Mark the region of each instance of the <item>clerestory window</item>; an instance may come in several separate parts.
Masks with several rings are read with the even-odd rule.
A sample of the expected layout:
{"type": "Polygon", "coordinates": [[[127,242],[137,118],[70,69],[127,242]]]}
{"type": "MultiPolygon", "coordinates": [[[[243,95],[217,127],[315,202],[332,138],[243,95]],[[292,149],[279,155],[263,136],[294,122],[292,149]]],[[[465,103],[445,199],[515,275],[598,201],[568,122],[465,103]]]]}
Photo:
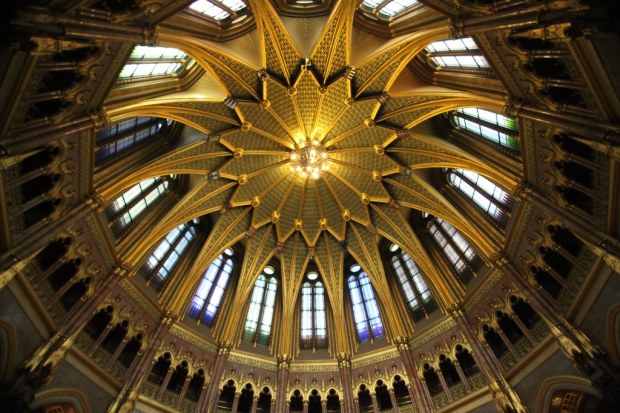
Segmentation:
{"type": "Polygon", "coordinates": [[[247,10],[247,4],[242,0],[198,0],[189,5],[189,9],[215,20],[219,21],[235,17],[247,10]]]}
{"type": "Polygon", "coordinates": [[[442,219],[435,217],[431,215],[427,215],[427,230],[437,245],[442,251],[458,278],[463,284],[467,284],[471,279],[473,275],[472,263],[477,254],[466,239],[450,224],[442,219]]]}
{"type": "Polygon", "coordinates": [[[153,205],[159,200],[169,191],[172,178],[168,176],[163,177],[149,178],[133,186],[114,201],[106,210],[106,214],[110,222],[113,233],[118,236],[132,223],[136,221],[145,211],[149,207],[153,205]]]}
{"type": "Polygon", "coordinates": [[[150,285],[157,291],[161,291],[168,281],[171,274],[173,273],[196,234],[195,222],[191,222],[180,225],[167,234],[167,236],[161,241],[145,263],[145,278],[150,285]]]}
{"type": "Polygon", "coordinates": [[[427,61],[435,68],[460,69],[486,69],[491,67],[478,48],[475,42],[472,38],[468,37],[460,39],[439,41],[430,44],[425,48],[427,61]]]}
{"type": "Polygon", "coordinates": [[[391,260],[392,267],[396,275],[402,293],[409,306],[409,310],[413,320],[417,321],[428,317],[429,314],[438,308],[433,296],[423,275],[411,257],[396,244],[391,244],[388,250],[392,253],[391,260]]]}
{"type": "Polygon", "coordinates": [[[325,348],[327,345],[327,329],[326,318],[325,295],[325,289],[316,271],[309,271],[306,275],[306,281],[303,283],[301,291],[301,349],[308,349],[325,348]]]}
{"type": "Polygon", "coordinates": [[[228,247],[224,252],[217,257],[209,266],[205,272],[201,282],[194,296],[188,312],[189,316],[209,326],[213,324],[229,280],[234,268],[234,250],[228,247]]]}
{"type": "Polygon", "coordinates": [[[175,75],[179,75],[189,64],[191,60],[183,51],[174,48],[143,46],[136,46],[132,52],[127,62],[121,71],[118,77],[119,80],[139,78],[146,78],[158,76],[175,75]]]}
{"type": "Polygon", "coordinates": [[[491,142],[493,142],[516,152],[520,152],[520,147],[518,131],[518,124],[516,120],[487,110],[476,108],[461,108],[451,113],[450,118],[453,125],[491,142]]]}
{"type": "Polygon", "coordinates": [[[487,214],[501,224],[505,225],[509,217],[511,207],[514,203],[514,198],[508,193],[485,177],[471,171],[462,169],[445,169],[449,182],[463,194],[470,199],[487,214]]]}
{"type": "Polygon", "coordinates": [[[357,264],[353,264],[349,268],[348,286],[351,299],[353,313],[355,325],[358,336],[360,342],[366,342],[384,336],[384,331],[383,326],[378,307],[370,280],[366,273],[362,271],[361,267],[357,264]]]}
{"type": "Polygon", "coordinates": [[[364,0],[361,4],[362,11],[363,10],[370,13],[383,20],[389,20],[398,16],[411,9],[420,3],[416,0],[364,0]]]}
{"type": "Polygon", "coordinates": [[[275,275],[275,269],[271,266],[267,266],[259,277],[255,283],[251,297],[250,304],[244,328],[244,340],[251,342],[265,345],[269,344],[274,313],[277,289],[277,281],[275,275]]]}
{"type": "Polygon", "coordinates": [[[97,132],[96,137],[96,147],[95,162],[99,163],[133,147],[140,142],[160,136],[165,129],[170,123],[165,119],[153,117],[137,117],[115,123],[97,132]]]}

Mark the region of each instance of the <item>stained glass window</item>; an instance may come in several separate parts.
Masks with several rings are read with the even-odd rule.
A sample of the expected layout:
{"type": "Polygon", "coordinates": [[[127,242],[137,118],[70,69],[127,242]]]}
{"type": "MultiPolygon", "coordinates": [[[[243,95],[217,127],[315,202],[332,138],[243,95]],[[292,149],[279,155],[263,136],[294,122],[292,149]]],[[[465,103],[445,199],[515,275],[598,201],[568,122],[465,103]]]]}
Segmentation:
{"type": "Polygon", "coordinates": [[[476,255],[474,250],[466,239],[449,223],[439,218],[429,215],[427,217],[427,228],[431,236],[443,252],[448,261],[459,276],[461,281],[465,284],[470,281],[472,274],[470,267],[472,261],[476,255]]]}
{"type": "Polygon", "coordinates": [[[462,108],[451,113],[451,119],[454,125],[481,137],[489,141],[497,143],[516,152],[520,152],[520,147],[518,135],[518,126],[517,121],[499,114],[482,109],[476,108],[462,108]]]}
{"type": "Polygon", "coordinates": [[[190,58],[181,50],[174,48],[143,46],[136,46],[133,51],[118,77],[119,80],[133,78],[142,78],[167,75],[178,74],[188,65],[190,58]]]}
{"type": "Polygon", "coordinates": [[[419,4],[418,0],[364,0],[361,4],[362,9],[371,13],[382,19],[388,20],[398,16],[419,4]]]}
{"type": "Polygon", "coordinates": [[[318,281],[318,273],[311,271],[306,276],[306,280],[302,286],[301,293],[301,348],[306,349],[325,348],[327,343],[327,330],[325,300],[325,289],[321,281],[318,281]]]}
{"type": "Polygon", "coordinates": [[[471,199],[488,214],[500,223],[504,224],[508,217],[510,208],[513,204],[514,200],[510,194],[502,189],[486,178],[474,172],[462,169],[446,169],[449,181],[466,196],[471,199]]]}
{"type": "Polygon", "coordinates": [[[147,283],[151,285],[155,290],[160,291],[165,285],[170,275],[174,270],[196,234],[196,230],[193,223],[182,224],[174,229],[162,240],[148,259],[145,265],[148,272],[146,274],[147,283]]]}
{"type": "Polygon", "coordinates": [[[138,143],[158,135],[167,123],[165,119],[150,117],[136,117],[115,123],[97,132],[96,137],[96,162],[100,162],[113,156],[129,149],[138,143]]]}
{"type": "Polygon", "coordinates": [[[265,345],[269,343],[273,319],[277,288],[277,281],[274,275],[275,271],[273,267],[267,266],[259,277],[255,283],[251,297],[250,304],[245,324],[244,333],[244,340],[265,345]]]}
{"type": "Polygon", "coordinates": [[[117,235],[130,224],[136,220],[147,208],[152,205],[164,195],[168,191],[170,184],[170,177],[158,177],[147,179],[133,186],[114,201],[106,210],[106,214],[111,223],[113,232],[117,235]]]}
{"type": "Polygon", "coordinates": [[[410,311],[414,320],[419,320],[427,317],[433,311],[437,309],[437,305],[423,275],[411,257],[398,246],[396,244],[392,244],[389,249],[392,254],[391,263],[401,288],[403,295],[409,306],[410,311]]]}
{"type": "Polygon", "coordinates": [[[480,52],[475,42],[471,37],[459,39],[439,41],[432,43],[426,47],[427,58],[434,66],[444,68],[491,68],[485,58],[480,52]]]}
{"type": "Polygon", "coordinates": [[[228,248],[208,267],[204,274],[201,282],[194,296],[188,312],[189,316],[207,325],[212,325],[223,297],[228,282],[234,267],[234,251],[228,248]]]}
{"type": "Polygon", "coordinates": [[[350,294],[355,325],[360,342],[365,342],[383,336],[384,332],[382,322],[372,286],[369,277],[363,272],[358,264],[353,264],[349,269],[348,285],[350,294]]]}

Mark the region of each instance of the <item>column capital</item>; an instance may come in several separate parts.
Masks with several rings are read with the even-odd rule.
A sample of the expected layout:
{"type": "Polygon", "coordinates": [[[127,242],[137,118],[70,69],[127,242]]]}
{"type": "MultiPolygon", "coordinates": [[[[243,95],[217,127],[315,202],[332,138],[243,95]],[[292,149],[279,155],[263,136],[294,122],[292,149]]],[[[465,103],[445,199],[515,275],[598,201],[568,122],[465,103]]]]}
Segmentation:
{"type": "Polygon", "coordinates": [[[94,110],[89,113],[89,117],[95,128],[95,129],[99,129],[103,128],[111,123],[110,119],[107,115],[106,111],[103,109],[99,110],[94,110]]]}
{"type": "Polygon", "coordinates": [[[505,106],[504,107],[503,112],[507,117],[516,118],[519,114],[521,110],[524,105],[524,102],[519,98],[509,98],[505,106]]]}
{"type": "Polygon", "coordinates": [[[232,347],[232,342],[228,341],[220,341],[222,342],[218,342],[217,353],[219,355],[223,355],[227,357],[228,357],[233,346],[232,347]]]}
{"type": "Polygon", "coordinates": [[[287,370],[290,368],[291,356],[287,354],[281,354],[276,357],[278,370],[284,369],[287,370]]]}
{"type": "Polygon", "coordinates": [[[105,205],[106,201],[105,200],[100,194],[96,193],[94,193],[86,195],[84,201],[88,207],[92,209],[94,211],[98,211],[102,209],[105,205]]]}
{"type": "Polygon", "coordinates": [[[401,336],[398,336],[394,338],[394,343],[396,346],[398,351],[400,352],[405,351],[410,349],[409,339],[410,338],[401,336]]]}
{"type": "Polygon", "coordinates": [[[127,278],[132,271],[131,267],[127,264],[123,263],[120,263],[113,267],[112,272],[113,275],[120,278],[121,280],[127,278]]]}
{"type": "Polygon", "coordinates": [[[449,25],[449,30],[450,38],[457,39],[465,37],[464,32],[464,20],[462,16],[450,18],[449,25]]]}
{"type": "Polygon", "coordinates": [[[339,352],[336,357],[338,362],[339,368],[351,367],[351,356],[347,353],[343,352],[339,352]]]}

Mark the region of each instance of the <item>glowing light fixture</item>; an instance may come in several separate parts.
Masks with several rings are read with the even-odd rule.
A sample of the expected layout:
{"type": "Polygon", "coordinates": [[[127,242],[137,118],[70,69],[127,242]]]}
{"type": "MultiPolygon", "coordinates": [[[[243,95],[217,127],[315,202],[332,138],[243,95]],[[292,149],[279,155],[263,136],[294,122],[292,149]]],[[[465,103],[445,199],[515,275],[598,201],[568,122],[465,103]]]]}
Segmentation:
{"type": "Polygon", "coordinates": [[[290,158],[290,171],[297,173],[304,178],[312,177],[314,179],[319,179],[321,172],[329,168],[329,160],[327,152],[317,140],[306,139],[297,145],[296,146],[295,150],[291,151],[290,158]]]}

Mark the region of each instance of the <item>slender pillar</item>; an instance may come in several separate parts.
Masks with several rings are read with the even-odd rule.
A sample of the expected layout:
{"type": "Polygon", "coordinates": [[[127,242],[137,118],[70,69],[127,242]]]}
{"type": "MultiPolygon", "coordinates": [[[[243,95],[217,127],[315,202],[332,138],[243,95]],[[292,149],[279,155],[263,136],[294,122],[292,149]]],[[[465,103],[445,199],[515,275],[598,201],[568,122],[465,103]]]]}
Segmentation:
{"type": "Polygon", "coordinates": [[[461,367],[459,362],[457,360],[453,360],[452,362],[456,370],[459,377],[465,388],[468,393],[472,391],[471,384],[470,385],[469,380],[467,377],[464,373],[461,367]]]}
{"type": "Polygon", "coordinates": [[[352,387],[351,368],[351,359],[349,354],[345,353],[338,353],[337,358],[340,372],[340,376],[343,390],[344,410],[345,413],[352,412],[356,411],[353,403],[354,399],[353,391],[352,387]]]}
{"type": "Polygon", "coordinates": [[[449,402],[452,402],[453,400],[449,387],[446,382],[442,372],[439,368],[436,372],[436,373],[439,379],[441,385],[447,397],[449,402]]]}
{"type": "Polygon", "coordinates": [[[307,400],[303,400],[303,413],[308,413],[309,401],[307,400]]]}
{"type": "Polygon", "coordinates": [[[403,366],[409,379],[409,388],[412,402],[418,412],[422,413],[431,412],[432,410],[432,402],[424,390],[424,384],[421,382],[417,372],[417,367],[410,351],[409,339],[403,337],[396,337],[395,341],[403,366]]]}
{"type": "Polygon", "coordinates": [[[231,413],[237,413],[239,401],[240,400],[241,392],[235,392],[235,394],[231,411],[231,413]]]}
{"type": "Polygon", "coordinates": [[[206,413],[210,413],[215,412],[217,404],[217,394],[220,382],[233,343],[226,341],[218,343],[218,352],[212,371],[210,384],[205,399],[205,403],[202,410],[206,413]]]}
{"type": "Polygon", "coordinates": [[[191,376],[189,373],[186,377],[183,387],[179,395],[176,405],[176,409],[180,409],[182,403],[184,398],[191,380],[191,376]]]}
{"type": "Polygon", "coordinates": [[[371,392],[370,395],[372,403],[374,413],[380,413],[380,411],[377,400],[375,392],[371,392]]]}
{"type": "Polygon", "coordinates": [[[326,399],[322,399],[321,401],[321,405],[322,413],[327,413],[327,401],[326,399]]]}
{"type": "Polygon", "coordinates": [[[253,398],[251,410],[251,413],[257,413],[257,408],[259,397],[258,395],[254,395],[253,398]]]}
{"type": "Polygon", "coordinates": [[[288,379],[290,367],[291,356],[284,354],[277,357],[277,366],[278,370],[277,377],[277,393],[274,413],[277,412],[284,412],[286,408],[286,399],[288,384],[288,379]]]}
{"type": "Polygon", "coordinates": [[[493,398],[497,406],[500,411],[511,411],[519,413],[526,413],[528,410],[521,401],[519,397],[504,377],[493,360],[494,356],[490,355],[490,350],[479,341],[474,329],[462,310],[457,308],[451,309],[451,315],[462,333],[472,348],[474,357],[479,367],[485,376],[493,398]]]}
{"type": "Polygon", "coordinates": [[[126,413],[133,412],[136,399],[139,393],[139,389],[150,373],[150,368],[154,358],[158,351],[165,336],[169,331],[177,315],[170,313],[163,316],[154,332],[150,337],[149,344],[145,352],[140,355],[138,359],[133,362],[129,370],[126,374],[125,384],[114,402],[107,411],[110,413],[126,413]]]}
{"type": "Polygon", "coordinates": [[[397,400],[395,395],[394,390],[392,387],[388,388],[388,389],[390,400],[392,404],[393,412],[396,413],[400,413],[400,410],[398,406],[397,400]]]}

